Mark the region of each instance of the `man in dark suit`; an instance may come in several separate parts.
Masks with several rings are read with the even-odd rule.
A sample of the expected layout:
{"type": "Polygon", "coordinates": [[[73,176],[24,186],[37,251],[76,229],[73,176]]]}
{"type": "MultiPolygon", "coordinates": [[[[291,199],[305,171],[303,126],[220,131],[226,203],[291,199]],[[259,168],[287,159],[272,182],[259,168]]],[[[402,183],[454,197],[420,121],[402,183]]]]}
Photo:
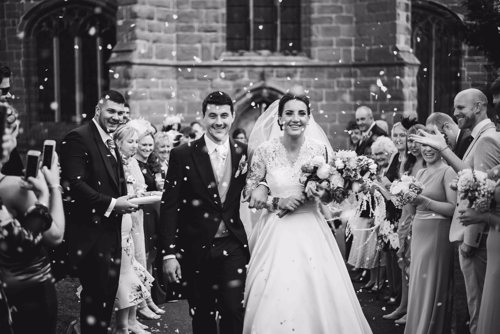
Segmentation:
{"type": "Polygon", "coordinates": [[[470,135],[471,129],[460,129],[457,123],[453,120],[451,116],[447,114],[439,112],[435,112],[428,117],[426,121],[426,126],[430,126],[435,125],[443,135],[448,145],[458,158],[462,159],[469,146],[472,141],[472,137],[470,135]]]}
{"type": "Polygon", "coordinates": [[[161,221],[160,242],[164,256],[163,270],[170,282],[179,282],[181,278],[187,283],[186,287],[194,334],[216,334],[217,330],[215,318],[217,310],[220,315],[219,327],[222,334],[234,334],[242,332],[244,311],[242,304],[246,273],[246,265],[249,259],[249,254],[244,227],[239,217],[240,195],[245,184],[247,164],[247,146],[228,137],[233,120],[234,112],[231,98],[223,92],[213,92],[207,96],[203,102],[203,122],[207,132],[201,138],[173,149],[170,155],[169,165],[161,207],[161,221]]]}
{"type": "Polygon", "coordinates": [[[135,211],[137,206],[128,202],[125,178],[120,155],[111,136],[121,123],[125,112],[124,99],[120,93],[111,90],[104,93],[96,106],[95,116],[89,123],[71,131],[66,135],[61,144],[61,157],[62,179],[69,184],[71,200],[67,214],[66,241],[71,264],[76,267],[78,276],[82,285],[80,322],[82,333],[107,333],[110,321],[119,279],[121,252],[121,226],[122,214],[135,211]]]}
{"type": "Polygon", "coordinates": [[[358,127],[362,133],[362,138],[358,143],[355,150],[358,155],[371,156],[371,146],[376,139],[380,136],[387,136],[387,133],[376,124],[373,115],[372,111],[369,107],[365,106],[360,106],[356,111],[355,116],[358,127]]]}

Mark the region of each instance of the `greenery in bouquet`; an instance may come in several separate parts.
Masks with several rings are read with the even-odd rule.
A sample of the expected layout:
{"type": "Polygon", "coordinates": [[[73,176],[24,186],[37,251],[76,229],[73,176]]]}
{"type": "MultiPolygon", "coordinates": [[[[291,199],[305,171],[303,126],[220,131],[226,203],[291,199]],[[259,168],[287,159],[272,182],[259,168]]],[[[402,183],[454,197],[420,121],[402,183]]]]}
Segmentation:
{"type": "Polygon", "coordinates": [[[488,178],[486,173],[476,170],[466,169],[458,172],[458,181],[456,186],[460,200],[468,201],[468,207],[480,212],[485,212],[490,209],[494,193],[496,182],[488,178]]]}
{"type": "Polygon", "coordinates": [[[415,177],[407,175],[403,175],[400,180],[395,180],[392,184],[390,188],[390,192],[392,196],[391,200],[397,208],[401,208],[408,203],[412,202],[423,190],[423,184],[415,179],[415,177]]]}

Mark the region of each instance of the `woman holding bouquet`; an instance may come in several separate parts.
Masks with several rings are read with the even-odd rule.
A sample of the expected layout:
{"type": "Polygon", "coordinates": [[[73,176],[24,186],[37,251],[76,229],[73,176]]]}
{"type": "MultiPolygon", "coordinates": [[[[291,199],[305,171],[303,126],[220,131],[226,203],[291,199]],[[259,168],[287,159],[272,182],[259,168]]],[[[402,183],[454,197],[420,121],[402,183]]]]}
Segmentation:
{"type": "Polygon", "coordinates": [[[449,240],[449,229],[456,203],[456,192],[448,186],[457,175],[441,158],[440,152],[428,146],[422,146],[421,151],[427,167],[417,172],[416,179],[423,184],[423,191],[412,203],[416,212],[412,227],[411,259],[409,289],[409,302],[405,334],[422,334],[445,333],[447,327],[446,316],[449,306],[449,293],[451,286],[452,264],[452,246],[449,240]]]}
{"type": "Polygon", "coordinates": [[[500,284],[499,286],[500,278],[500,181],[500,173],[496,172],[489,172],[489,176],[498,181],[495,188],[494,197],[495,207],[489,211],[482,213],[472,209],[468,209],[464,212],[461,212],[460,220],[464,225],[477,224],[487,221],[490,226],[487,242],[487,266],[478,322],[477,333],[491,334],[497,333],[500,326],[500,284]]]}
{"type": "Polygon", "coordinates": [[[372,333],[364,316],[334,237],[319,210],[317,200],[305,198],[304,187],[300,181],[302,166],[316,159],[326,159],[329,144],[327,140],[319,142],[305,135],[306,128],[313,126],[315,132],[323,132],[311,116],[308,97],[285,94],[280,101],[277,110],[268,109],[261,117],[270,121],[269,125],[278,124],[284,134],[261,144],[254,153],[248,178],[246,192],[252,192],[262,180],[267,180],[272,197],[269,212],[264,212],[256,224],[249,240],[251,258],[248,267],[244,302],[246,309],[243,333],[372,333]],[[285,216],[276,214],[286,210],[285,216]]]}

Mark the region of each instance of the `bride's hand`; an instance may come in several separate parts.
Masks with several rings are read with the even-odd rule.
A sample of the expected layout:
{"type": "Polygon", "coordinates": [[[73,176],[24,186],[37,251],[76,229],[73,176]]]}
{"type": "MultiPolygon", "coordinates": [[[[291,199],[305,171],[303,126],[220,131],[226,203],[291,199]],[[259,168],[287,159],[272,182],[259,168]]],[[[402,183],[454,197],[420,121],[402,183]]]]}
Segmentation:
{"type": "Polygon", "coordinates": [[[284,198],[279,199],[278,208],[282,210],[295,211],[300,205],[304,203],[306,197],[302,194],[298,194],[300,195],[294,195],[284,198]]]}

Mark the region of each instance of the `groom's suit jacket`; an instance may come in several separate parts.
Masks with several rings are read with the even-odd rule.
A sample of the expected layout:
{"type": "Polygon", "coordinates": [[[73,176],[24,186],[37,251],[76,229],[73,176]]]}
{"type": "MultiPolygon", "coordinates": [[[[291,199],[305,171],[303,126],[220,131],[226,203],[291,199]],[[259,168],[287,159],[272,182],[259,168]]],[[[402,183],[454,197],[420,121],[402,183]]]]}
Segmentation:
{"type": "Polygon", "coordinates": [[[103,142],[96,126],[92,120],[90,122],[68,133],[61,143],[61,153],[62,181],[69,184],[71,201],[69,201],[66,215],[67,221],[66,234],[65,238],[68,246],[70,260],[76,265],[96,243],[103,243],[102,247],[106,246],[107,241],[103,240],[105,234],[113,238],[112,243],[115,247],[110,251],[119,258],[121,253],[121,222],[122,216],[113,211],[107,218],[105,214],[111,202],[111,198],[117,198],[127,194],[126,184],[120,154],[115,148],[116,160],[112,155],[109,149],[103,142]]]}
{"type": "Polygon", "coordinates": [[[205,254],[209,250],[220,223],[223,221],[231,232],[247,250],[247,237],[239,215],[240,201],[240,194],[246,182],[246,175],[238,171],[240,161],[247,160],[247,146],[230,138],[231,179],[224,203],[221,202],[210,158],[208,153],[204,136],[197,140],[173,149],[170,154],[169,165],[166,177],[160,212],[161,217],[160,244],[164,255],[172,255],[179,254],[183,267],[188,266],[192,270],[196,270],[205,254]]]}
{"type": "MultiPolygon", "coordinates": [[[[495,125],[490,121],[480,129],[476,137],[474,137],[462,159],[471,169],[482,171],[486,171],[500,164],[500,133],[496,131],[495,125]]],[[[478,247],[483,233],[487,227],[485,223],[467,226],[462,225],[459,220],[459,215],[458,211],[462,209],[464,203],[459,203],[456,209],[453,218],[450,230],[450,241],[464,241],[468,246],[478,247]]]]}

